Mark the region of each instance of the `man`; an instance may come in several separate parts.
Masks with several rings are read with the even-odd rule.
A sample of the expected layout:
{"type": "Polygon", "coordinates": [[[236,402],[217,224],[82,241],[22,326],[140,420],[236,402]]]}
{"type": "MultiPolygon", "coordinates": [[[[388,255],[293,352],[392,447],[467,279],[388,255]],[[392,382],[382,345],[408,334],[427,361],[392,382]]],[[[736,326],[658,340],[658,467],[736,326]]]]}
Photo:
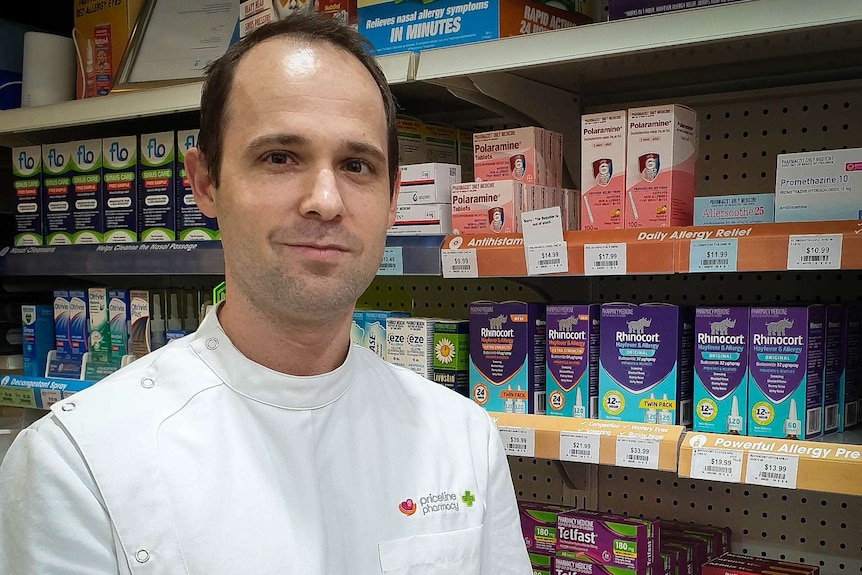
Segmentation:
{"type": "Polygon", "coordinates": [[[250,35],[210,68],[202,97],[200,147],[186,155],[186,165],[201,212],[218,219],[222,235],[228,300],[204,320],[196,333],[148,355],[86,391],[54,406],[51,414],[21,433],[0,470],[0,574],[168,573],[231,574],[530,574],[509,473],[498,435],[489,417],[469,400],[348,344],[353,304],[374,277],[395,212],[398,177],[394,103],[383,76],[355,33],[327,20],[299,14],[250,35]]]}

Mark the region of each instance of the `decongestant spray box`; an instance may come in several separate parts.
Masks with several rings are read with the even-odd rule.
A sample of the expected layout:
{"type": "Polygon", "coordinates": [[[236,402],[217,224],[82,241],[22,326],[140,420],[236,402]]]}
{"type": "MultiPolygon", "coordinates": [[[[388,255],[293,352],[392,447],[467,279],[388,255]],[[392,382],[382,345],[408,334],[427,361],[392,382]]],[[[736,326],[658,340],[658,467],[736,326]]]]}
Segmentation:
{"type": "Polygon", "coordinates": [[[665,425],[690,425],[692,416],[693,316],[688,308],[662,304],[644,304],[608,303],[601,306],[599,388],[599,419],[653,423],[665,425]]]}
{"type": "Polygon", "coordinates": [[[749,401],[750,416],[748,430],[749,436],[796,439],[806,439],[822,435],[822,413],[823,407],[826,311],[824,306],[814,305],[807,307],[752,307],[750,311],[750,368],[749,401]]]}
{"type": "Polygon", "coordinates": [[[32,377],[44,377],[48,352],[55,347],[53,308],[49,305],[23,305],[21,309],[22,313],[22,341],[24,368],[24,375],[32,377]]]}
{"type": "Polygon", "coordinates": [[[88,297],[89,317],[88,326],[89,348],[92,361],[104,364],[109,364],[111,343],[108,303],[108,289],[100,287],[88,288],[88,297]]]}
{"type": "Polygon", "coordinates": [[[509,302],[474,302],[470,304],[470,387],[472,399],[489,411],[497,412],[543,414],[545,406],[545,347],[546,329],[544,304],[509,302]]]}
{"type": "Polygon", "coordinates": [[[88,295],[86,291],[82,290],[69,290],[69,343],[72,355],[80,357],[89,351],[89,312],[88,295]]]}
{"type": "Polygon", "coordinates": [[[175,135],[173,131],[140,135],[138,192],[140,241],[149,242],[173,241],[176,237],[175,182],[176,163],[175,146],[175,135]]]}
{"type": "Polygon", "coordinates": [[[15,224],[14,246],[39,246],[44,244],[43,229],[43,195],[44,191],[42,185],[42,151],[40,145],[12,149],[12,165],[13,185],[16,195],[15,224]]]}
{"type": "Polygon", "coordinates": [[[74,153],[73,142],[44,145],[42,149],[43,180],[44,188],[44,224],[43,233],[46,245],[72,245],[72,236],[74,232],[73,215],[74,197],[72,188],[71,169],[72,164],[71,157],[74,153]]]}
{"type": "Polygon", "coordinates": [[[698,307],[695,312],[694,395],[694,408],[693,429],[698,431],[747,435],[748,358],[748,343],[749,339],[748,320],[749,310],[745,307],[698,307]]]}
{"type": "Polygon", "coordinates": [[[132,243],[138,241],[138,197],[137,174],[138,143],[137,136],[110,137],[102,140],[104,194],[105,199],[104,216],[105,223],[104,236],[104,243],[132,243]]]}
{"type": "Polygon", "coordinates": [[[626,175],[627,111],[616,111],[606,113],[588,114],[581,116],[582,150],[581,177],[581,201],[582,209],[580,221],[581,229],[585,230],[604,229],[623,229],[623,207],[626,190],[626,175]]]}
{"type": "Polygon", "coordinates": [[[624,213],[625,228],[648,228],[692,225],[694,200],[696,188],[695,173],[695,164],[697,152],[697,119],[694,110],[678,105],[663,105],[659,106],[630,109],[628,115],[626,186],[626,197],[624,213]]]}
{"type": "Polygon", "coordinates": [[[176,192],[176,230],[177,238],[182,241],[196,241],[219,240],[220,236],[217,220],[204,215],[197,206],[185,168],[185,155],[190,148],[197,147],[198,129],[182,130],[176,132],[177,156],[177,164],[175,188],[176,192]]]}
{"type": "Polygon", "coordinates": [[[112,288],[108,290],[108,303],[110,334],[110,361],[116,365],[120,365],[123,356],[130,354],[130,331],[131,313],[130,296],[128,290],[112,288]]]}
{"type": "Polygon", "coordinates": [[[598,418],[599,315],[600,305],[576,305],[548,304],[546,308],[547,345],[546,354],[546,414],[582,418],[598,418]]]}
{"type": "Polygon", "coordinates": [[[72,244],[99,244],[103,242],[104,224],[104,201],[102,175],[102,139],[93,139],[73,142],[74,152],[71,159],[71,170],[74,202],[72,240],[72,244]]]}

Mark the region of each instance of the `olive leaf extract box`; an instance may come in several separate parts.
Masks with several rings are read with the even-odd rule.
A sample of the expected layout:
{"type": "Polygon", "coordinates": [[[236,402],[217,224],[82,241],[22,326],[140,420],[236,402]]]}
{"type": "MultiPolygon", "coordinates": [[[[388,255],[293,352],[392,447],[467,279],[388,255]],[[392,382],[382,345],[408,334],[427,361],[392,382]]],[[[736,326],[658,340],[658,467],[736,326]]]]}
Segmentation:
{"type": "Polygon", "coordinates": [[[452,46],[531,33],[565,28],[592,22],[591,18],[579,12],[571,12],[530,0],[439,0],[432,5],[388,0],[357,0],[358,31],[369,40],[377,55],[452,46]]]}
{"type": "Polygon", "coordinates": [[[513,233],[521,232],[520,214],[527,209],[527,202],[530,192],[525,184],[514,180],[503,180],[487,182],[472,182],[452,185],[452,223],[453,233],[463,235],[513,233]]]}
{"type": "Polygon", "coordinates": [[[104,214],[104,243],[132,243],[138,241],[138,188],[137,184],[138,158],[138,139],[135,135],[102,139],[104,194],[105,201],[104,214]]]}
{"type": "Polygon", "coordinates": [[[551,140],[545,137],[547,131],[537,127],[520,128],[478,133],[474,133],[474,175],[477,181],[515,180],[528,184],[546,185],[561,188],[561,171],[556,174],[557,178],[551,182],[548,178],[547,164],[551,162],[558,164],[562,164],[562,138],[559,139],[559,145],[550,150],[551,140]]]}
{"type": "Polygon", "coordinates": [[[217,220],[204,215],[197,206],[185,168],[185,157],[188,150],[197,146],[199,129],[177,131],[176,140],[177,148],[177,164],[175,188],[176,194],[176,233],[179,241],[207,241],[220,239],[220,235],[217,220]]]}
{"type": "Polygon", "coordinates": [[[699,431],[747,435],[748,360],[749,356],[748,350],[749,332],[748,318],[749,312],[747,307],[698,307],[695,312],[694,399],[695,404],[693,424],[694,431],[699,431]]]}
{"type": "Polygon", "coordinates": [[[104,224],[104,192],[102,178],[102,139],[97,139],[73,142],[74,152],[71,157],[71,168],[73,195],[74,195],[72,244],[99,244],[103,242],[104,224]]]}
{"type": "Polygon", "coordinates": [[[16,194],[15,227],[14,246],[43,246],[43,201],[44,192],[42,182],[42,149],[39,145],[12,149],[12,165],[13,185],[16,194]]]}
{"type": "Polygon", "coordinates": [[[624,204],[625,228],[648,228],[692,225],[693,219],[694,198],[696,193],[695,164],[697,152],[697,118],[694,110],[677,104],[628,109],[628,119],[626,163],[626,200],[624,204]]]}
{"type": "Polygon", "coordinates": [[[469,395],[469,321],[459,320],[435,319],[433,339],[433,357],[432,378],[435,382],[445,386],[465,396],[469,395]]]}
{"type": "Polygon", "coordinates": [[[472,302],[470,306],[470,391],[472,399],[487,410],[493,412],[544,414],[545,404],[545,305],[520,302],[472,302]]]}
{"type": "Polygon", "coordinates": [[[601,306],[599,388],[599,419],[639,422],[666,425],[690,425],[692,415],[693,319],[690,308],[664,304],[644,304],[608,303],[601,306]]]}
{"type": "Polygon", "coordinates": [[[847,149],[781,154],[777,158],[775,194],[775,222],[797,222],[839,220],[862,220],[862,148],[847,149]]]}
{"type": "Polygon", "coordinates": [[[651,564],[650,554],[659,536],[651,537],[652,532],[650,522],[628,518],[623,516],[584,510],[572,510],[558,514],[557,520],[557,555],[568,558],[579,559],[585,558],[592,562],[628,569],[644,569],[651,564]]]}
{"type": "Polygon", "coordinates": [[[175,179],[176,168],[175,141],[175,133],[171,131],[140,135],[138,193],[140,242],[157,242],[172,241],[176,240],[175,179]]]}
{"type": "Polygon", "coordinates": [[[608,113],[586,114],[581,117],[581,148],[582,152],[581,175],[581,196],[582,208],[580,224],[582,230],[609,229],[623,229],[623,213],[626,188],[626,174],[627,112],[623,110],[608,113]]]}
{"type": "Polygon", "coordinates": [[[751,307],[750,312],[750,364],[749,401],[750,414],[748,435],[758,437],[805,439],[822,435],[822,424],[825,360],[826,311],[824,306],[815,305],[806,307],[751,307]]]}
{"type": "Polygon", "coordinates": [[[43,180],[44,188],[44,233],[46,245],[71,245],[74,231],[73,215],[74,199],[71,174],[72,164],[71,158],[74,152],[74,142],[44,145],[42,149],[43,180]]]}
{"type": "Polygon", "coordinates": [[[547,348],[546,353],[546,383],[547,399],[546,414],[580,418],[598,418],[599,317],[600,305],[546,305],[547,348]]]}

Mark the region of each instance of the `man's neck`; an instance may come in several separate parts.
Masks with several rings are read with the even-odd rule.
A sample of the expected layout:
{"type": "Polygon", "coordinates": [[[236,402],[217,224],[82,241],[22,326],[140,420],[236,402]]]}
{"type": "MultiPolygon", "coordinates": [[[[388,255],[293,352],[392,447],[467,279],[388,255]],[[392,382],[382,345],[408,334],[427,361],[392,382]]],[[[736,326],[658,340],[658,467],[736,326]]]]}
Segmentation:
{"type": "Polygon", "coordinates": [[[247,358],[277,372],[299,376],[317,375],[333,371],[344,362],[349,346],[349,333],[352,311],[331,318],[318,318],[309,322],[285,321],[261,313],[248,301],[234,294],[230,302],[226,301],[219,309],[219,322],[235,347],[247,358]]]}

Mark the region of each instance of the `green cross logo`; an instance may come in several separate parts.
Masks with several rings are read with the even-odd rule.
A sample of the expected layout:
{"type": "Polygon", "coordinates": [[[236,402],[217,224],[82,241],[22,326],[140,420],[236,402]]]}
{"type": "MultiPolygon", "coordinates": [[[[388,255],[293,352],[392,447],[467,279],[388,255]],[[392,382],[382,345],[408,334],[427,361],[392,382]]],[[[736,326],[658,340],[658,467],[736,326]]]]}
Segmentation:
{"type": "Polygon", "coordinates": [[[475,496],[468,490],[466,491],[465,491],[461,498],[462,501],[466,504],[468,508],[472,506],[475,500],[475,496]]]}

